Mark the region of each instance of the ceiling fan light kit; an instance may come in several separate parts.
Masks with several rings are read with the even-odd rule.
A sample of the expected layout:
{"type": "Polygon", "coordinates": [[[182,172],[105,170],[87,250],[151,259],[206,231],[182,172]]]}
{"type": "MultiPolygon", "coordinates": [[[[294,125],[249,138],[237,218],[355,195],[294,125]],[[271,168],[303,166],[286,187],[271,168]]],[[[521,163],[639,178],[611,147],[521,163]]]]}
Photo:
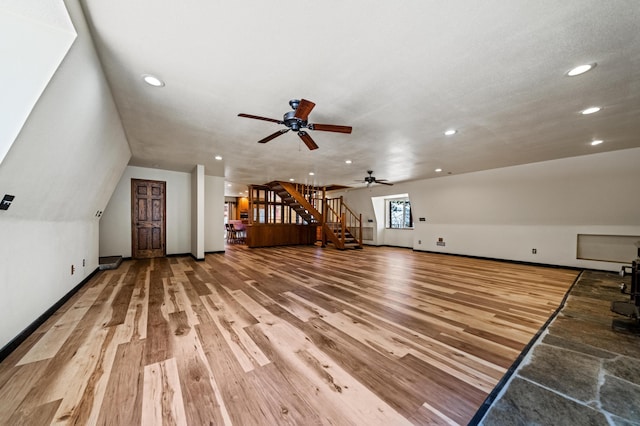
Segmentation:
{"type": "Polygon", "coordinates": [[[237,115],[241,117],[255,119],[283,124],[288,128],[282,129],[258,141],[258,143],[265,143],[291,130],[297,131],[300,138],[310,150],[318,149],[318,146],[309,134],[304,129],[319,131],[325,131],[350,134],[353,128],[348,126],[325,124],[316,124],[308,122],[308,116],[315,106],[315,103],[304,99],[299,100],[294,99],[289,101],[289,104],[293,110],[285,113],[282,120],[280,120],[243,113],[237,115]]]}

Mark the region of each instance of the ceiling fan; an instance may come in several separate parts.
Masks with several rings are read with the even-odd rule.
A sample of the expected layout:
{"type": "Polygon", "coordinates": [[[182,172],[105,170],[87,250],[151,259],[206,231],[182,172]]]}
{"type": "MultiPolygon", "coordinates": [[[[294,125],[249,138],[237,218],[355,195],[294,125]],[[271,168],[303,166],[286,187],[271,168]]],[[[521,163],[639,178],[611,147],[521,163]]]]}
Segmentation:
{"type": "Polygon", "coordinates": [[[293,110],[285,113],[282,120],[273,119],[259,116],[241,113],[238,116],[283,124],[288,128],[282,129],[258,141],[258,143],[265,143],[291,130],[297,131],[298,135],[310,150],[316,150],[318,146],[311,137],[304,129],[344,133],[351,133],[352,127],[348,126],[325,124],[314,124],[307,121],[310,113],[315,106],[315,103],[304,99],[298,100],[290,100],[289,104],[293,110]]]}
{"type": "Polygon", "coordinates": [[[372,176],[373,172],[372,170],[367,170],[368,176],[365,177],[363,181],[358,181],[363,183],[367,183],[367,187],[368,187],[372,184],[376,183],[386,185],[392,186],[394,184],[392,183],[387,182],[387,179],[377,179],[376,177],[372,176]]]}

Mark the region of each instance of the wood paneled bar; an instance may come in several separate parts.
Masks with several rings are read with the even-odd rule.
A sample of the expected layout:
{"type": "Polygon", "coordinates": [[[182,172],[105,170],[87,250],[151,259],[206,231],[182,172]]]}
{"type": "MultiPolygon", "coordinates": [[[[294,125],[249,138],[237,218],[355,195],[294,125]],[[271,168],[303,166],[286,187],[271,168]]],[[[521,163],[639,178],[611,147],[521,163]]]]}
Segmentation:
{"type": "Polygon", "coordinates": [[[311,245],[315,243],[317,239],[317,225],[289,224],[285,223],[275,224],[261,224],[255,223],[246,226],[246,245],[249,247],[262,247],[292,245],[311,245]]]}
{"type": "Polygon", "coordinates": [[[250,185],[249,190],[249,204],[248,208],[249,214],[248,223],[246,227],[246,246],[251,247],[263,247],[293,245],[312,245],[318,240],[317,235],[318,224],[308,222],[286,203],[280,197],[274,190],[267,185],[250,185]]]}

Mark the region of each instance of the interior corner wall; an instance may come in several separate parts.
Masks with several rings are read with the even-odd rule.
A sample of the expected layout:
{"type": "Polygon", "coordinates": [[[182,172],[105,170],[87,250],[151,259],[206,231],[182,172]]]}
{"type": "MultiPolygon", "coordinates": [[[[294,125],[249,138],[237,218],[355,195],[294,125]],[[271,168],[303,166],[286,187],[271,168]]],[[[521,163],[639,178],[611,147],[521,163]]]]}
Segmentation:
{"type": "MultiPolygon", "coordinates": [[[[381,186],[370,189],[347,190],[344,194],[345,200],[354,211],[363,213],[363,218],[374,214],[371,197],[400,192],[407,192],[411,201],[415,229],[411,232],[413,240],[412,249],[574,267],[618,271],[621,263],[577,259],[577,234],[619,235],[640,236],[640,199],[637,188],[640,177],[640,148],[635,148],[464,174],[446,176],[397,184],[391,189],[381,186]],[[444,246],[436,244],[439,238],[443,238],[444,246]],[[420,222],[419,217],[424,217],[426,222],[420,222]]],[[[376,215],[376,221],[384,220],[384,216],[376,215]]],[[[385,238],[377,244],[388,244],[385,238]]]]}
{"type": "Polygon", "coordinates": [[[225,249],[224,210],[225,197],[224,196],[224,177],[212,176],[205,176],[205,218],[204,222],[205,236],[205,252],[223,252],[225,249]]]}
{"type": "MultiPolygon", "coordinates": [[[[4,347],[98,268],[98,211],[103,210],[129,160],[131,153],[117,112],[78,1],[68,0],[66,4],[78,36],[37,101],[0,166],[0,194],[16,195],[9,210],[0,211],[0,233],[2,240],[0,248],[0,348],[4,347]]],[[[18,46],[26,40],[15,36],[10,40],[18,46]]]]}
{"type": "Polygon", "coordinates": [[[191,253],[191,174],[157,169],[132,166],[128,166],[121,178],[100,220],[100,241],[99,250],[100,256],[122,256],[126,258],[131,257],[132,253],[131,240],[131,179],[140,179],[166,181],[166,251],[167,255],[191,253]]]}

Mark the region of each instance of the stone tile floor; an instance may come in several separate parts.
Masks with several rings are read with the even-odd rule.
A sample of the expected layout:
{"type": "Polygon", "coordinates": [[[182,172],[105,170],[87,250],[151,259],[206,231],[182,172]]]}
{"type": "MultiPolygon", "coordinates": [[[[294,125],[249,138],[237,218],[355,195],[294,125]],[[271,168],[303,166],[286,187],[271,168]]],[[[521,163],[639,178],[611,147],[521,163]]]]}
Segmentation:
{"type": "Polygon", "coordinates": [[[629,301],[629,295],[620,293],[620,283],[625,282],[629,289],[630,277],[622,277],[615,273],[596,271],[584,271],[570,291],[565,305],[558,315],[540,336],[490,407],[480,424],[485,426],[544,425],[640,425],[640,334],[612,329],[612,320],[626,320],[623,316],[610,312],[611,301],[620,300],[629,301]]]}

